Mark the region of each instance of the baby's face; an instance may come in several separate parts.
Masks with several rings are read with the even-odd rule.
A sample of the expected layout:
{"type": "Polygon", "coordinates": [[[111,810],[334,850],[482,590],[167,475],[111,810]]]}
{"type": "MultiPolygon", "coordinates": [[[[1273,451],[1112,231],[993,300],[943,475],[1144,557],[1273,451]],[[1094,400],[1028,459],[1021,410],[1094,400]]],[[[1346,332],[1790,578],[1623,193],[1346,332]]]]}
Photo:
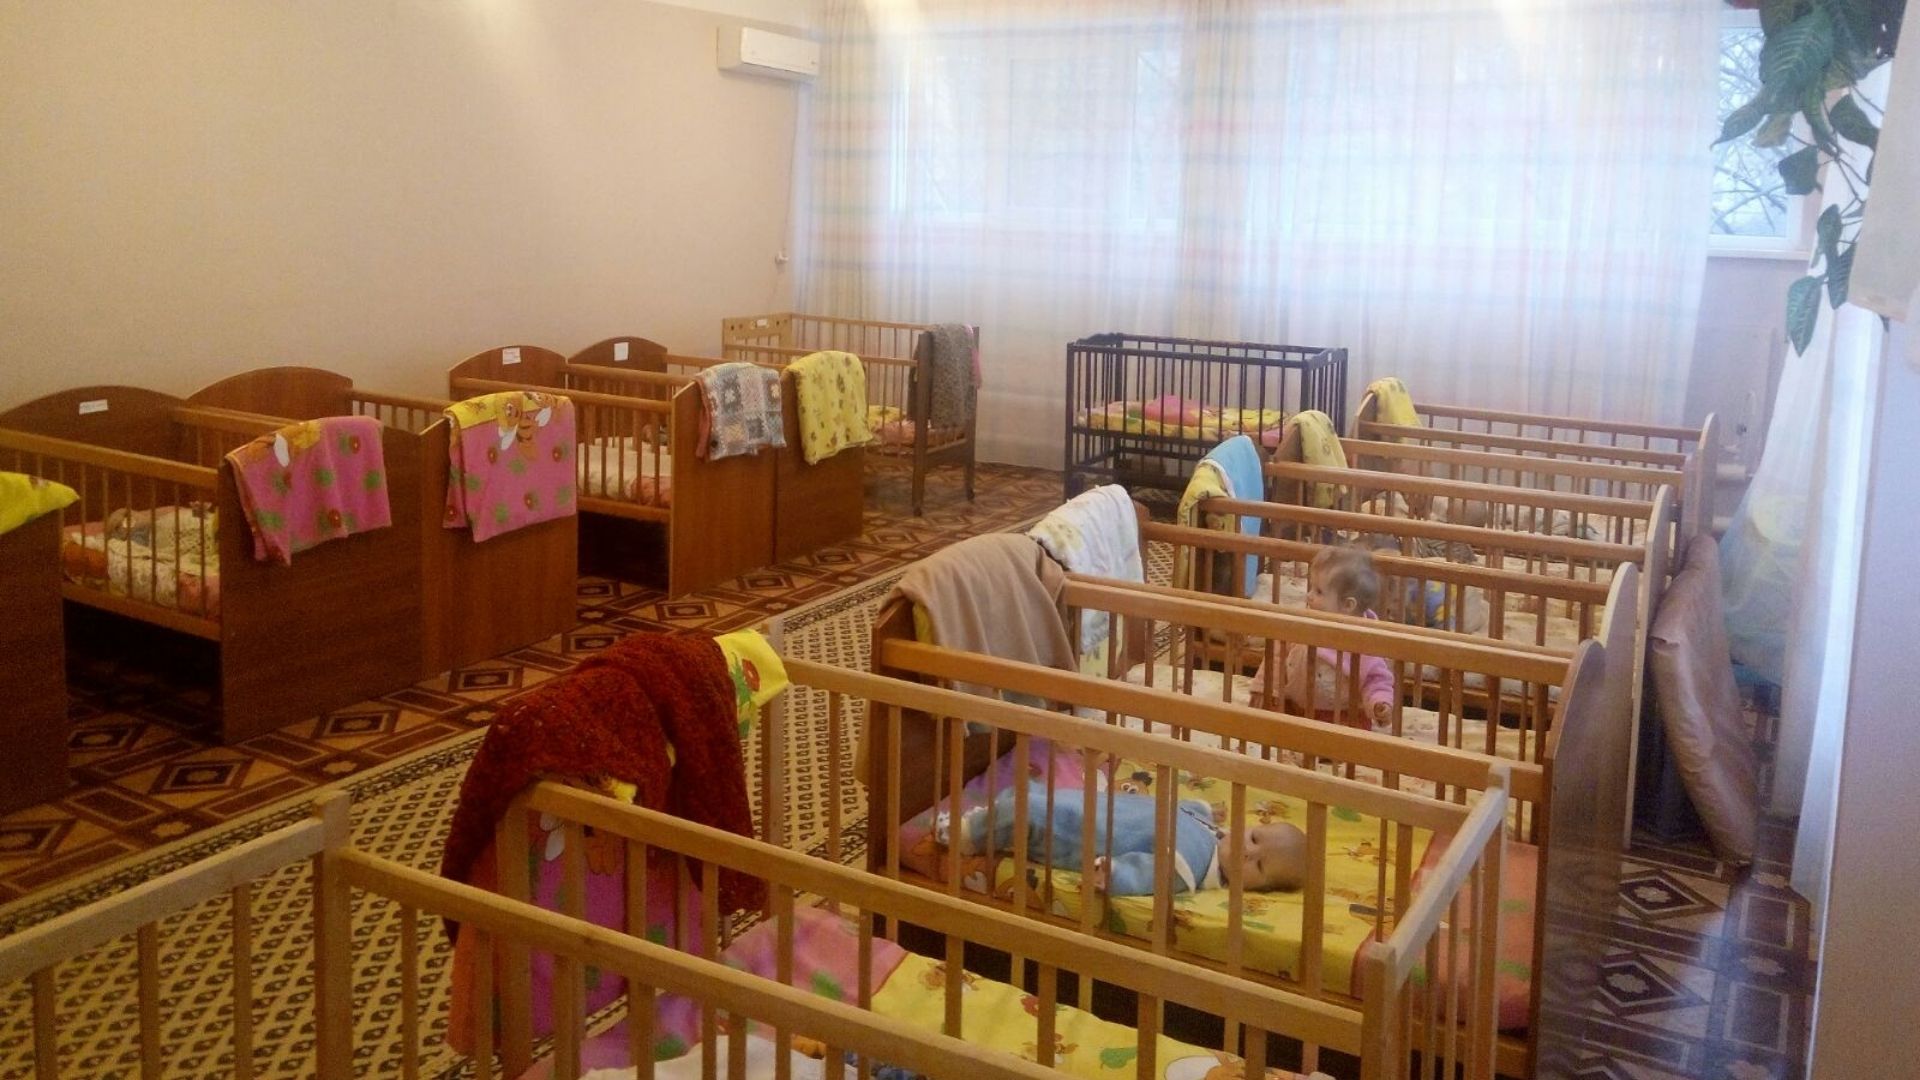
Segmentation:
{"type": "Polygon", "coordinates": [[[1244,840],[1240,875],[1243,888],[1250,891],[1274,891],[1297,887],[1303,874],[1304,837],[1296,827],[1277,823],[1255,826],[1247,831],[1244,840]]]}
{"type": "Polygon", "coordinates": [[[1326,587],[1325,574],[1319,571],[1309,573],[1306,606],[1312,610],[1337,613],[1351,614],[1356,606],[1350,598],[1342,597],[1326,587]]]}

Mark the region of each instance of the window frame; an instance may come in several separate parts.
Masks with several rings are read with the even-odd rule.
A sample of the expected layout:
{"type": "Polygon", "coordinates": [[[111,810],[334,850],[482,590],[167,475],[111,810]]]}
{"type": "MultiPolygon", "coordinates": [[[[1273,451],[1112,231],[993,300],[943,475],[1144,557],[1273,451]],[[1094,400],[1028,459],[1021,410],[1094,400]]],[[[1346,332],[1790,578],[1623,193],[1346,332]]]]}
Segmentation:
{"type": "MultiPolygon", "coordinates": [[[[1815,214],[1811,195],[1788,195],[1788,235],[1780,237],[1740,236],[1708,232],[1708,257],[1786,260],[1805,262],[1812,257],[1815,214]]],[[[1757,10],[1728,9],[1722,12],[1720,31],[1735,29],[1758,29],[1762,24],[1757,10]]],[[[1795,133],[1805,134],[1804,121],[1795,119],[1795,133]]]]}

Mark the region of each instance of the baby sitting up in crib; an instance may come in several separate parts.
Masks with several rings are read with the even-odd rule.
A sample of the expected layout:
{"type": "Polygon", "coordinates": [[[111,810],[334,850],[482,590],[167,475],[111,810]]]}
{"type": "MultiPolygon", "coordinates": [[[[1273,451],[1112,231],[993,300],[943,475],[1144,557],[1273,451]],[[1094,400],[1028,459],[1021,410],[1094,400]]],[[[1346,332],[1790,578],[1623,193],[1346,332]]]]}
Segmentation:
{"type": "MultiPolygon", "coordinates": [[[[1287,705],[1306,711],[1315,718],[1354,727],[1382,729],[1389,725],[1397,687],[1391,670],[1382,658],[1362,655],[1358,659],[1358,696],[1364,707],[1356,710],[1349,704],[1352,659],[1348,654],[1324,647],[1317,648],[1312,663],[1305,645],[1289,645],[1285,659],[1285,680],[1281,689],[1287,705]]],[[[1382,584],[1370,553],[1358,547],[1339,547],[1321,549],[1310,563],[1306,606],[1313,610],[1375,618],[1382,584]]],[[[1277,704],[1265,700],[1266,672],[1264,663],[1255,676],[1254,704],[1279,710],[1277,704]]]]}
{"type": "MultiPolygon", "coordinates": [[[[1155,866],[1156,797],[1141,794],[1113,793],[1111,848],[1094,859],[1091,871],[1096,889],[1115,896],[1153,895],[1161,873],[1171,873],[1173,893],[1226,887],[1234,878],[1248,891],[1298,890],[1306,880],[1307,846],[1304,832],[1286,823],[1255,824],[1245,831],[1242,858],[1237,867],[1227,865],[1231,850],[1228,840],[1214,823],[1211,806],[1196,800],[1182,801],[1176,808],[1172,867],[1155,866]]],[[[1030,780],[1027,795],[1027,854],[1036,863],[1051,856],[1051,865],[1059,870],[1081,871],[1085,864],[1082,840],[1085,804],[1079,791],[1055,790],[1052,820],[1046,820],[1047,792],[1044,782],[1030,780]]],[[[988,835],[988,807],[976,807],[961,814],[958,842],[963,855],[1012,852],[1016,793],[1010,788],[998,792],[992,806],[992,836],[988,835]]],[[[1094,832],[1096,848],[1107,846],[1109,794],[1103,791],[1095,797],[1094,832]]],[[[950,815],[942,813],[935,823],[934,839],[943,846],[953,842],[950,815]]]]}

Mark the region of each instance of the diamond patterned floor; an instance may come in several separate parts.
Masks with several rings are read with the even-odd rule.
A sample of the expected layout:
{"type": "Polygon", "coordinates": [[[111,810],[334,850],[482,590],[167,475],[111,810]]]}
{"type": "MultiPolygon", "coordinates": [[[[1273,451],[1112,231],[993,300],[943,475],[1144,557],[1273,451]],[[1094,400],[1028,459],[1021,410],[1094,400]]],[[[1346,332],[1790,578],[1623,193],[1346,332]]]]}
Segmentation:
{"type": "MultiPolygon", "coordinates": [[[[896,571],[941,543],[1023,521],[1059,500],[1056,474],[992,467],[983,469],[978,502],[968,507],[949,478],[936,476],[927,517],[912,519],[898,490],[887,492],[859,540],[674,601],[629,583],[594,577],[579,582],[579,625],[547,642],[224,749],[205,739],[205,695],[193,684],[194,658],[159,651],[144,668],[82,658],[73,666],[74,712],[71,758],[76,786],[65,797],[0,819],[0,901],[39,892],[119,858],[186,838],[325,785],[443,746],[488,724],[500,699],[550,677],[625,632],[646,629],[721,631],[749,625],[896,571]]],[[[1721,864],[1701,842],[1638,838],[1626,868],[1599,995],[1582,1010],[1553,1020],[1577,1035],[1567,1062],[1550,1075],[1584,1078],[1784,1080],[1801,1077],[1814,966],[1810,958],[1807,905],[1787,887],[1793,826],[1770,820],[1761,829],[1759,862],[1748,871],[1721,864]]],[[[411,822],[418,800],[374,798],[355,833],[396,815],[411,822]]],[[[438,849],[431,823],[422,818],[405,832],[422,860],[438,849]]],[[[807,633],[861,637],[855,619],[813,621],[807,633]]],[[[819,829],[801,786],[795,785],[794,822],[805,832],[819,829]]],[[[1774,718],[1754,711],[1757,742],[1770,747],[1774,718]]],[[[808,644],[832,653],[842,646],[822,641],[808,644]]]]}

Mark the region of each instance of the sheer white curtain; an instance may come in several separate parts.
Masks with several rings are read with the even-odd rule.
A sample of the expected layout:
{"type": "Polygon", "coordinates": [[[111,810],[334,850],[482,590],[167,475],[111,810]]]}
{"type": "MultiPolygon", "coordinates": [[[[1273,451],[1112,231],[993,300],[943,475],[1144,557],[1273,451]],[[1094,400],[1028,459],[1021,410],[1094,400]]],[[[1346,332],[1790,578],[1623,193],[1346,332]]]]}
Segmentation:
{"type": "Polygon", "coordinates": [[[984,330],[983,450],[991,459],[1058,464],[1066,341],[1112,329],[1351,347],[1355,388],[1375,374],[1398,373],[1431,399],[1670,421],[1681,410],[1705,250],[1718,7],[1714,0],[1381,0],[1260,4],[1228,0],[829,0],[823,76],[810,97],[799,166],[797,297],[802,306],[847,315],[979,322],[984,330]]]}

